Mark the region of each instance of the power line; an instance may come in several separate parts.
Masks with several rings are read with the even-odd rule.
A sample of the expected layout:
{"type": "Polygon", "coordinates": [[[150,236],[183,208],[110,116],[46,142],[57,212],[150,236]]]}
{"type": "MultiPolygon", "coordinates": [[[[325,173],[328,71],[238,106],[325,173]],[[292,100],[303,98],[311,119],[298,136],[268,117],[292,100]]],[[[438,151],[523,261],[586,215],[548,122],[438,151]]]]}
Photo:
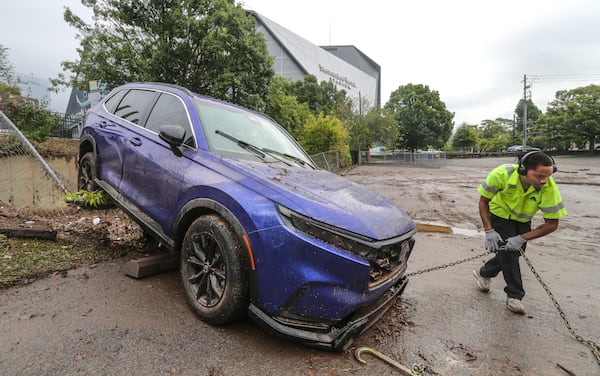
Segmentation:
{"type": "Polygon", "coordinates": [[[531,82],[549,83],[562,82],[584,82],[595,81],[600,80],[600,74],[566,74],[544,75],[534,75],[536,74],[528,76],[531,82]]]}

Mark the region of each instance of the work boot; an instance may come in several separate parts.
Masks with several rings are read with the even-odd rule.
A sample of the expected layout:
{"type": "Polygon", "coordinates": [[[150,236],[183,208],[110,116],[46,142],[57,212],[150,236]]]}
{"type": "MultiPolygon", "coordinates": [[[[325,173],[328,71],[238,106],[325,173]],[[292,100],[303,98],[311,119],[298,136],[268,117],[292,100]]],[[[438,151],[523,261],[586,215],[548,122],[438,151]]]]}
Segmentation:
{"type": "Polygon", "coordinates": [[[523,303],[518,299],[508,297],[506,303],[507,309],[508,309],[513,312],[519,314],[525,314],[523,303]]]}
{"type": "Polygon", "coordinates": [[[477,270],[473,270],[473,274],[477,282],[477,284],[480,290],[481,291],[485,293],[489,292],[491,279],[489,278],[482,277],[477,270]]]}

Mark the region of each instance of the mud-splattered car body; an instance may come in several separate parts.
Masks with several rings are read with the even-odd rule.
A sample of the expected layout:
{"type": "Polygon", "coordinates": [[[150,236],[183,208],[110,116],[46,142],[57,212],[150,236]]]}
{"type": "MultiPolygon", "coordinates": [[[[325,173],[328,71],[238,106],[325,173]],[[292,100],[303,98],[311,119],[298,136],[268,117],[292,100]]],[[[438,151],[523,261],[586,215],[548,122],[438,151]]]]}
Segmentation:
{"type": "Polygon", "coordinates": [[[198,95],[178,86],[150,83],[124,85],[115,89],[89,112],[81,137],[79,161],[79,188],[91,190],[101,188],[149,233],[170,249],[181,253],[181,274],[188,301],[196,314],[211,324],[224,324],[246,314],[268,330],[315,347],[341,350],[380,316],[403,290],[407,282],[404,275],[414,243],[415,225],[403,210],[381,195],[330,172],[318,169],[311,159],[285,130],[263,115],[234,105],[198,95]]]}

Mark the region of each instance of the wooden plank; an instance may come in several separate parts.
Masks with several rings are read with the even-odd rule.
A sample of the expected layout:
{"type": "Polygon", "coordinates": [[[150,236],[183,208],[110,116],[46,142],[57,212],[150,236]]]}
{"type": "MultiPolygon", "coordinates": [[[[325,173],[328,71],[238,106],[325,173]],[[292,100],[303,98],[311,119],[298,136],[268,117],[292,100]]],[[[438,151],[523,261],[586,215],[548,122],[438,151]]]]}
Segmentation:
{"type": "Polygon", "coordinates": [[[0,228],[0,234],[3,234],[9,237],[21,238],[38,239],[56,241],[57,231],[53,230],[37,229],[13,228],[0,228]]]}

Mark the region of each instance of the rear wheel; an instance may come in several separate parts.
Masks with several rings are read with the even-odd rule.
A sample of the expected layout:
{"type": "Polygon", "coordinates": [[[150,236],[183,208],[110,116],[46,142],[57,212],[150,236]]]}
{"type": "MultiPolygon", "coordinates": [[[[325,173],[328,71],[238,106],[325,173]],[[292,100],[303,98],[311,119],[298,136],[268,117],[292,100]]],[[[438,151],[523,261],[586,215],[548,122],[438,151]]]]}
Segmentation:
{"type": "Polygon", "coordinates": [[[229,224],[222,218],[216,215],[206,215],[196,219],[190,226],[186,233],[182,244],[180,264],[181,275],[186,297],[194,312],[204,321],[213,325],[221,325],[232,321],[245,314],[247,307],[247,282],[242,253],[241,243],[229,224]]]}
{"type": "Polygon", "coordinates": [[[85,190],[91,192],[98,190],[99,188],[95,181],[97,176],[96,161],[95,154],[92,152],[86,152],[81,158],[79,162],[78,171],[78,184],[77,186],[78,190],[85,190]]]}

